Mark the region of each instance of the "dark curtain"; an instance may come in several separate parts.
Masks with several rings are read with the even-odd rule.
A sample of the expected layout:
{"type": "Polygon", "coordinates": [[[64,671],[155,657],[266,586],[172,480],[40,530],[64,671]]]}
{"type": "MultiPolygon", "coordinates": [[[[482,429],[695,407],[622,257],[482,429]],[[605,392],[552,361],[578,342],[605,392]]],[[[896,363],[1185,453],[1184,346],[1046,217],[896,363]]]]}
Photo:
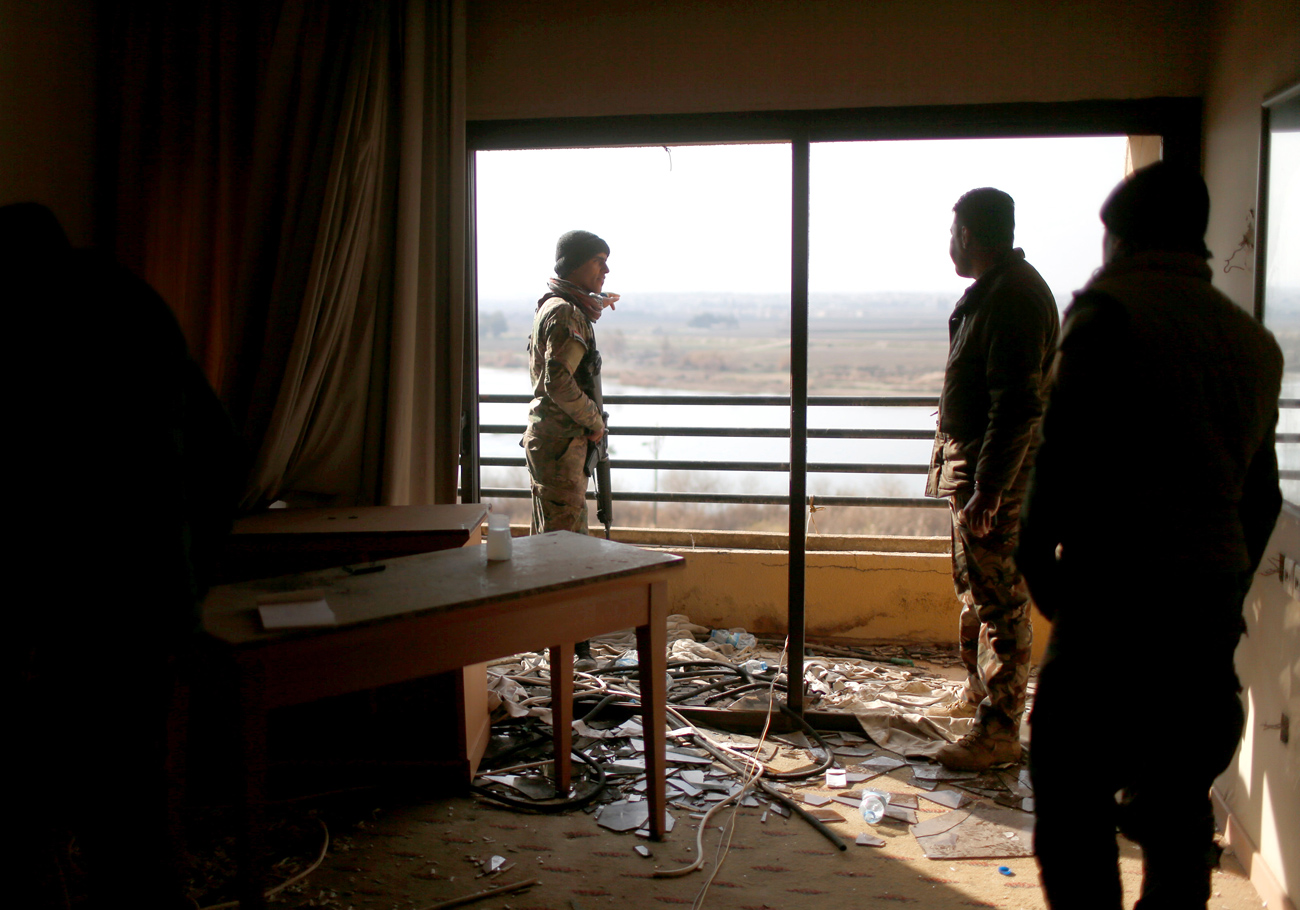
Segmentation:
{"type": "Polygon", "coordinates": [[[243,500],[247,509],[281,498],[303,504],[454,502],[461,409],[465,205],[462,0],[282,0],[278,3],[203,1],[189,4],[118,4],[107,21],[103,108],[108,166],[100,238],[172,305],[193,351],[256,457],[243,500]]]}

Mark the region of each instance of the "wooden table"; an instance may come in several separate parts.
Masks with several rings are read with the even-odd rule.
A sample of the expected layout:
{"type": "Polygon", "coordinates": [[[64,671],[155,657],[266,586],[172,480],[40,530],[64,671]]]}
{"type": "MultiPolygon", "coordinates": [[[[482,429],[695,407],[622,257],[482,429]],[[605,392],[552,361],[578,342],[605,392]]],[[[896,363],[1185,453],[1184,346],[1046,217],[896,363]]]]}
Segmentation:
{"type": "MultiPolygon", "coordinates": [[[[664,781],[667,571],[684,565],[682,557],[565,532],[516,539],[511,561],[487,562],[483,546],[391,559],[384,572],[352,577],[337,569],[213,588],[203,605],[204,628],[224,653],[238,700],[241,731],[242,822],[240,860],[240,896],[243,908],[263,906],[265,860],[261,840],[266,764],[266,718],[268,710],[426,676],[506,655],[549,646],[552,668],[570,668],[576,641],[634,626],[637,632],[651,835],[658,840],[664,834],[665,790],[664,781]],[[339,620],[335,627],[263,632],[257,614],[258,597],[304,589],[320,589],[339,620]]],[[[569,789],[573,684],[571,671],[552,675],[556,783],[563,793],[569,789]]]]}
{"type": "Polygon", "coordinates": [[[450,504],[419,506],[374,506],[339,508],[271,509],[236,520],[217,569],[218,583],[228,583],[374,561],[463,546],[485,518],[487,508],[480,504],[450,504]]]}

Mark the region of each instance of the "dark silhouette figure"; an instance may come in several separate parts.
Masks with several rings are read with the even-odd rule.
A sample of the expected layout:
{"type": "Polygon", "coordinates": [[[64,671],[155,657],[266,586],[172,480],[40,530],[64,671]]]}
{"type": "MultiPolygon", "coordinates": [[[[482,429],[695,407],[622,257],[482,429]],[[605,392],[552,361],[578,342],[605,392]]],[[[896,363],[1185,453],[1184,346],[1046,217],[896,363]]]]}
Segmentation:
{"type": "Polygon", "coordinates": [[[1031,718],[1031,768],[1038,814],[1034,845],[1051,907],[1119,910],[1116,827],[1141,845],[1145,880],[1138,910],[1205,906],[1216,859],[1209,788],[1228,765],[1242,732],[1243,713],[1232,656],[1243,628],[1242,603],[1281,507],[1274,439],[1283,357],[1270,332],[1211,286],[1203,239],[1210,203],[1199,174],[1162,163],[1138,171],[1111,194],[1100,212],[1106,228],[1105,262],[1067,311],[1037,458],[1024,512],[1017,559],[1037,606],[1054,624],[1031,718]],[[1172,671],[1192,688],[1165,698],[1172,671]]]}
{"type": "Polygon", "coordinates": [[[179,326],[166,304],[148,285],[105,256],[72,248],[53,214],[41,205],[23,204],[0,207],[0,248],[14,325],[9,387],[12,488],[20,507],[9,539],[18,541],[11,567],[21,573],[22,596],[11,595],[5,664],[17,708],[12,746],[20,771],[15,784],[22,907],[66,907],[71,880],[92,907],[188,907],[178,879],[169,816],[166,721],[175,675],[186,659],[213,559],[230,527],[244,463],[231,423],[186,347],[179,326]]]}

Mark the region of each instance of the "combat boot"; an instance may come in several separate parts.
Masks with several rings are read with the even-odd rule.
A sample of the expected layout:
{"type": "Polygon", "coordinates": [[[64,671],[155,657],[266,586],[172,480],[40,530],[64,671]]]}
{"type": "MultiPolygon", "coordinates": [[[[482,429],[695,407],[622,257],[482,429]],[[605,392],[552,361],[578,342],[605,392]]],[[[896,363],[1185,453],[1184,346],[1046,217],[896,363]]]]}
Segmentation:
{"type": "Polygon", "coordinates": [[[585,640],[575,644],[575,656],[574,669],[578,671],[590,671],[596,669],[597,663],[592,654],[589,641],[585,640]]]}
{"type": "Polygon", "coordinates": [[[943,746],[934,756],[936,761],[950,770],[967,771],[982,771],[994,766],[1019,762],[1023,750],[1015,730],[997,730],[985,728],[978,728],[954,742],[943,746]]]}

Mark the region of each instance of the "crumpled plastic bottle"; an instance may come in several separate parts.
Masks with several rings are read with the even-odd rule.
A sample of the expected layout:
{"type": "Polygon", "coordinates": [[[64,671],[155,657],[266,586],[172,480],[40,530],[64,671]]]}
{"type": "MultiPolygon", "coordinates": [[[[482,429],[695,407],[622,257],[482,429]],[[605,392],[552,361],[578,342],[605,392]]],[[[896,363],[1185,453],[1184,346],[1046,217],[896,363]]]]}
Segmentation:
{"type": "Polygon", "coordinates": [[[884,818],[889,801],[889,793],[873,790],[864,790],[862,793],[859,808],[862,817],[869,824],[874,826],[884,818]]]}
{"type": "Polygon", "coordinates": [[[719,644],[728,645],[742,651],[756,645],[756,637],[741,628],[735,630],[717,629],[712,630],[709,641],[719,644]]]}
{"type": "Polygon", "coordinates": [[[765,672],[768,668],[767,661],[756,658],[748,660],[739,665],[739,667],[752,675],[765,672]]]}
{"type": "Polygon", "coordinates": [[[710,634],[709,641],[721,644],[730,644],[734,646],[735,642],[735,637],[733,633],[725,629],[714,629],[710,634]]]}

